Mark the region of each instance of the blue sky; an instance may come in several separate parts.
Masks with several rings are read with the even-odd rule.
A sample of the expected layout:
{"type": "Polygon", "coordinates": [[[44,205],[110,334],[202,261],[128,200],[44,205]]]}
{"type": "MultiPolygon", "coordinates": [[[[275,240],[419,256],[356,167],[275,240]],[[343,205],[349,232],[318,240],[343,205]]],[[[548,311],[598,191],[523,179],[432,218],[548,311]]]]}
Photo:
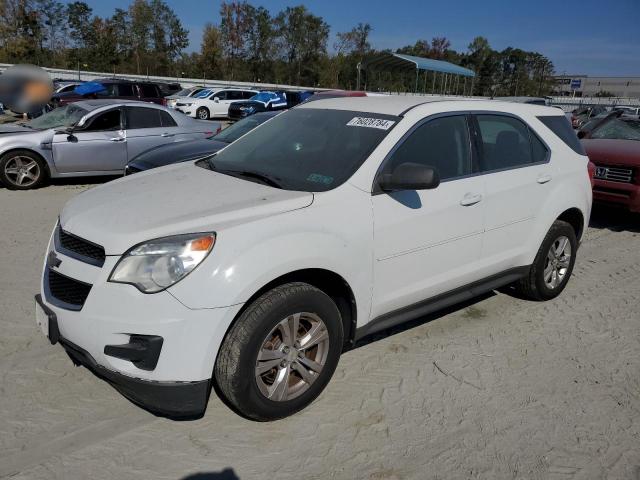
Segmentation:
{"type": "MultiPolygon", "coordinates": [[[[322,16],[331,27],[332,39],[336,32],[347,31],[359,22],[372,24],[371,42],[375,48],[395,48],[414,43],[417,39],[447,36],[456,50],[464,50],[474,37],[480,35],[487,37],[492,47],[499,50],[511,46],[538,51],[547,56],[555,63],[556,73],[621,76],[631,75],[640,76],[640,0],[385,0],[266,0],[248,2],[266,7],[274,14],[285,7],[303,4],[314,14],[322,16]]],[[[203,26],[207,21],[218,25],[220,0],[166,0],[190,32],[190,51],[199,49],[203,26]]],[[[100,16],[110,16],[116,7],[127,8],[129,0],[85,0],[100,16]]]]}

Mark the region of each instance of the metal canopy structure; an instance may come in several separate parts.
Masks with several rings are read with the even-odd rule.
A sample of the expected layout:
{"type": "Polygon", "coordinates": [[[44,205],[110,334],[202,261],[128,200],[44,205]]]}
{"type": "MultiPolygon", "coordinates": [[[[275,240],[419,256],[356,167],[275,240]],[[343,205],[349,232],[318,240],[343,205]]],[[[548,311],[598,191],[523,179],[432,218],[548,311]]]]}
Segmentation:
{"type": "Polygon", "coordinates": [[[414,92],[418,93],[420,72],[424,72],[423,93],[427,93],[427,73],[432,71],[431,93],[449,93],[458,94],[461,77],[464,81],[462,95],[466,94],[466,84],[467,78],[471,78],[471,88],[469,94],[473,89],[473,80],[476,75],[474,71],[445,61],[396,53],[384,53],[358,65],[358,90],[360,86],[360,74],[362,70],[370,72],[374,71],[381,72],[405,71],[416,70],[416,79],[414,92]],[[438,73],[440,77],[437,81],[438,73]]]}

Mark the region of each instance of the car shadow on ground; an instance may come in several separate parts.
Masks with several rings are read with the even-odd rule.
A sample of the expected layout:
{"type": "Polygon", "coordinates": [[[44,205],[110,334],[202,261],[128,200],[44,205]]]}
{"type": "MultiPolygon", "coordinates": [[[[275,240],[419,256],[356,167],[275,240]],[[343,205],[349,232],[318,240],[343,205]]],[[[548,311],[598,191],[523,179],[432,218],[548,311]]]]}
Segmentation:
{"type": "MultiPolygon", "coordinates": [[[[468,308],[467,316],[472,319],[484,317],[486,314],[484,310],[474,307],[474,305],[484,300],[492,297],[496,295],[495,291],[491,291],[468,300],[410,321],[404,322],[396,326],[370,334],[356,341],[354,345],[347,350],[354,350],[425,324],[445,316],[468,308]]],[[[505,290],[500,289],[500,292],[515,296],[509,289],[505,290]]]]}
{"type": "Polygon", "coordinates": [[[239,480],[241,479],[237,476],[232,468],[227,468],[219,472],[203,472],[192,474],[182,478],[181,480],[239,480]]]}
{"type": "Polygon", "coordinates": [[[629,212],[623,209],[608,207],[600,205],[594,205],[592,212],[589,227],[597,229],[607,229],[616,232],[627,231],[636,233],[640,233],[640,214],[629,212]]]}

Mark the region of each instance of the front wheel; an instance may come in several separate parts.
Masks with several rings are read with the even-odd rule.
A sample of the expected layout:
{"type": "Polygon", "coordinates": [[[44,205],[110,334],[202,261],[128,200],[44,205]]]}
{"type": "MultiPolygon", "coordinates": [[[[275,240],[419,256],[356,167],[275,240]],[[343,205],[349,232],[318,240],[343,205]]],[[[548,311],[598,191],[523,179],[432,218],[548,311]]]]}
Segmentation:
{"type": "Polygon", "coordinates": [[[541,245],[528,275],[517,284],[517,288],[525,297],[535,300],[549,300],[558,296],[565,288],[571,275],[575,262],[577,248],[578,244],[576,234],[572,226],[564,221],[556,220],[551,227],[541,245]]]}
{"type": "Polygon", "coordinates": [[[207,120],[210,118],[210,114],[209,110],[205,107],[201,107],[197,109],[196,114],[197,118],[203,120],[207,120]]]}
{"type": "Polygon", "coordinates": [[[329,381],[338,363],[343,343],[343,328],[340,314],[334,302],[323,292],[308,284],[295,282],[279,286],[261,296],[249,305],[234,324],[221,346],[214,370],[214,376],[220,392],[230,407],[245,417],[260,421],[274,420],[288,416],[306,407],[320,394],[329,381]]]}
{"type": "Polygon", "coordinates": [[[35,188],[41,185],[46,178],[46,169],[44,161],[36,154],[27,150],[16,150],[6,154],[0,158],[0,182],[4,184],[8,189],[17,190],[23,190],[35,188]]]}

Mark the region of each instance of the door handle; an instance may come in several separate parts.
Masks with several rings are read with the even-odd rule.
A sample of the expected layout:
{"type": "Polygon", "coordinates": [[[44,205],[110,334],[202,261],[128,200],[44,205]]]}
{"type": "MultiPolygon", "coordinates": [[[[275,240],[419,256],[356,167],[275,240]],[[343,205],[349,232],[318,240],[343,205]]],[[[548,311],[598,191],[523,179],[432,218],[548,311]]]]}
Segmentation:
{"type": "Polygon", "coordinates": [[[460,205],[465,206],[470,206],[474,205],[478,203],[482,200],[482,196],[481,194],[477,194],[467,193],[460,202],[460,205]]]}
{"type": "Polygon", "coordinates": [[[123,137],[114,137],[109,139],[112,142],[124,142],[126,139],[123,137]]]}
{"type": "Polygon", "coordinates": [[[542,184],[548,183],[548,182],[552,180],[552,176],[549,174],[541,174],[537,179],[537,183],[542,184]]]}
{"type": "Polygon", "coordinates": [[[166,133],[166,132],[161,134],[161,137],[171,137],[175,135],[171,133],[166,133]]]}

